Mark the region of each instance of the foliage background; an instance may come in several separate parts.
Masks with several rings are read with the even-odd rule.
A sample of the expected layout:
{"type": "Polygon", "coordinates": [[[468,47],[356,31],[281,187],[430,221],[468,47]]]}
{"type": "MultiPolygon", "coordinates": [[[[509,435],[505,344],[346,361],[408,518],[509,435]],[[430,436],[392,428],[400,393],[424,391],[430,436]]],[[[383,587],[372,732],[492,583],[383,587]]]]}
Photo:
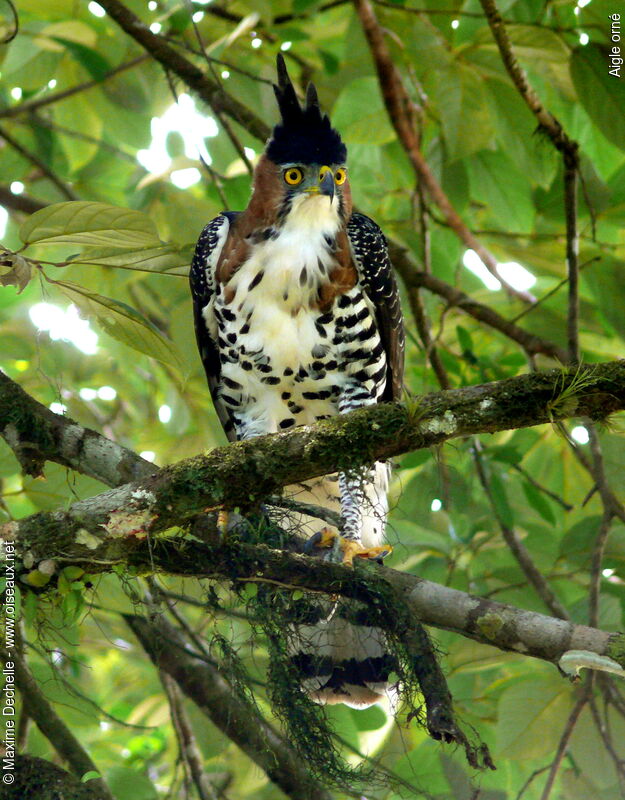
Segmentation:
{"type": "MultiPolygon", "coordinates": [[[[184,145],[183,130],[166,134],[169,163],[160,174],[148,173],[136,156],[151,143],[153,124],[187,88],[149,57],[118,73],[114,70],[145,52],[107,16],[97,16],[87,2],[23,0],[18,4],[20,33],[3,49],[0,122],[3,203],[9,215],[2,244],[11,251],[21,247],[19,227],[36,207],[72,199],[108,203],[144,213],[158,229],[157,252],[145,262],[145,245],[109,252],[111,266],[91,249],[80,263],[62,264],[79,252],[85,240],[41,241],[24,252],[42,262],[21,294],[12,286],[0,289],[0,363],[4,371],[45,404],[60,403],[71,417],[138,452],[151,451],[161,466],[224,442],[196,352],[185,272],[193,243],[205,223],[224,208],[245,208],[251,180],[238,146],[261,152],[263,144],[238,123],[221,115],[204,145],[210,156],[210,170],[184,145]],[[85,354],[72,343],[36,331],[28,310],[41,301],[65,308],[73,301],[99,334],[97,353],[85,354]],[[183,190],[170,181],[172,171],[200,169],[202,179],[183,190]],[[116,397],[108,400],[80,390],[113,387],[116,397]],[[169,422],[158,417],[163,405],[172,409],[169,422]],[[129,253],[137,253],[137,268],[127,269],[129,253]]],[[[461,264],[466,246],[418,188],[414,171],[386,113],[369,47],[352,4],[308,1],[193,3],[131,1],[126,6],[223,85],[223,89],[271,126],[276,119],[271,83],[279,45],[292,42],[286,54],[292,75],[312,79],[349,148],[350,177],[356,204],[412,255],[413,263],[547,340],[566,348],[567,303],[562,160],[511,83],[478,0],[412,0],[374,4],[393,59],[416,106],[420,147],[434,175],[465,222],[500,262],[520,262],[537,277],[531,291],[542,302],[531,307],[485,285],[461,264]],[[198,32],[209,61],[197,56],[198,32]]],[[[591,560],[604,509],[592,479],[569,442],[550,425],[455,444],[403,457],[396,473],[389,537],[395,549],[391,566],[467,591],[544,613],[546,609],[501,535],[501,525],[514,529],[574,622],[588,623],[591,560]]],[[[55,594],[40,599],[26,592],[23,604],[29,665],[58,712],[87,748],[117,800],[183,796],[183,771],[159,676],[119,615],[138,606],[142,582],[123,570],[87,585],[82,575],[66,575],[55,594]]],[[[580,349],[586,363],[621,357],[624,327],[625,82],[608,74],[611,2],[508,0],[500,5],[517,58],[544,104],[580,146],[580,349]]],[[[425,796],[469,798],[540,798],[549,769],[580,690],[562,679],[553,666],[502,652],[443,631],[435,633],[459,715],[488,742],[498,771],[478,776],[469,772],[460,755],[429,740],[422,730],[380,709],[330,711],[340,736],[412,786],[369,786],[368,798],[425,796]]],[[[519,344],[447,303],[436,293],[403,286],[408,332],[406,386],[414,395],[440,388],[412,314],[425,311],[441,369],[453,388],[527,372],[529,359],[519,344]]],[[[551,797],[611,799],[622,795],[625,725],[623,696],[597,689],[595,705],[585,705],[567,742],[551,797]]],[[[43,479],[25,478],[7,444],[0,442],[0,521],[57,508],[104,490],[104,485],[49,462],[43,479]]],[[[187,704],[205,769],[230,799],[278,797],[279,792],[260,770],[193,707],[187,704]]],[[[202,637],[221,633],[238,649],[253,677],[264,681],[267,649],[239,616],[242,600],[219,587],[224,614],[179,601],[177,610],[202,637]]],[[[624,627],[625,529],[614,520],[604,550],[598,626],[609,631],[624,627]]],[[[625,465],[619,421],[600,433],[606,479],[618,494],[625,465]]],[[[161,579],[169,591],[204,602],[208,588],[200,582],[161,579]]],[[[25,733],[28,753],[54,759],[51,743],[32,724],[25,733]]],[[[555,362],[538,354],[528,366],[551,367],[555,362]]],[[[260,709],[271,717],[271,705],[259,689],[260,709]]],[[[198,101],[202,115],[216,116],[198,101]]],[[[120,244],[113,231],[106,244],[120,244]]]]}

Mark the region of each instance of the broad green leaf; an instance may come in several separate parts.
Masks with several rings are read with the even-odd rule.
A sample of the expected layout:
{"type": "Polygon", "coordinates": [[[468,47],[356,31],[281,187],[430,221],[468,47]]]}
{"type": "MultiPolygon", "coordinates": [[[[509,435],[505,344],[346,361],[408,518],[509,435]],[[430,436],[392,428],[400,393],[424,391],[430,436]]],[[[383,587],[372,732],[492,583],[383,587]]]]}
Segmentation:
{"type": "Polygon", "coordinates": [[[110,248],[84,248],[79,256],[71,261],[76,264],[86,264],[100,266],[111,266],[126,269],[175,275],[187,275],[193,254],[193,245],[181,246],[173,244],[164,244],[157,247],[148,247],[135,250],[122,250],[110,248]]]}
{"type": "MultiPolygon", "coordinates": [[[[99,149],[98,141],[102,136],[105,125],[104,117],[97,113],[97,109],[93,107],[90,97],[79,94],[69,97],[53,105],[54,121],[65,131],[59,131],[58,137],[71,171],[75,173],[91,161],[99,149]],[[69,135],[66,131],[74,131],[87,137],[69,135]]],[[[61,62],[56,73],[63,82],[69,85],[77,85],[85,80],[85,71],[74,60],[66,59],[61,62]]]]}
{"type": "Polygon", "coordinates": [[[380,145],[392,141],[396,136],[387,115],[376,77],[359,78],[349,84],[341,93],[334,108],[332,115],[332,124],[341,131],[341,135],[347,143],[351,142],[372,145],[380,145]]]}
{"type": "Polygon", "coordinates": [[[491,469],[489,479],[492,501],[504,525],[509,528],[513,528],[515,521],[514,515],[511,507],[508,501],[506,489],[504,484],[500,476],[497,471],[491,469]]]}
{"type": "Polygon", "coordinates": [[[625,272],[625,262],[608,256],[585,269],[582,274],[582,283],[589,288],[596,301],[597,313],[605,318],[615,331],[619,334],[621,339],[625,339],[625,317],[622,312],[625,302],[625,286],[623,282],[623,276],[625,272]]]}
{"type": "Polygon", "coordinates": [[[180,361],[172,343],[165,338],[151,322],[134,309],[122,302],[90,292],[81,286],[62,281],[56,281],[55,285],[73,302],[86,317],[93,319],[112,337],[136,350],[178,368],[180,361]]]}
{"type": "Polygon", "coordinates": [[[85,23],[78,20],[68,20],[66,21],[54,23],[45,27],[40,31],[38,41],[41,47],[56,51],[62,51],[66,45],[57,41],[60,37],[64,42],[69,42],[92,48],[96,47],[97,35],[94,29],[85,23]]]}
{"type": "Polygon", "coordinates": [[[461,63],[457,63],[451,67],[440,70],[436,76],[437,103],[450,160],[459,159],[481,150],[489,145],[494,132],[494,128],[481,77],[476,70],[461,63]]]}
{"type": "Polygon", "coordinates": [[[103,55],[92,48],[78,42],[76,42],[58,35],[51,37],[64,46],[89,73],[94,80],[102,80],[113,67],[103,55]]]}
{"type": "MultiPolygon", "coordinates": [[[[569,50],[562,38],[555,32],[545,27],[539,28],[533,25],[511,24],[505,27],[511,42],[514,55],[519,59],[526,62],[529,66],[534,66],[536,62],[544,62],[567,63],[569,55],[569,50]]],[[[498,49],[494,41],[490,29],[485,26],[476,37],[476,42],[481,48],[490,49],[498,49]]]]}
{"type": "Polygon", "coordinates": [[[153,785],[146,777],[135,770],[128,767],[116,766],[106,772],[105,781],[116,799],[117,800],[157,800],[158,795],[153,785]]]}
{"type": "Polygon", "coordinates": [[[504,230],[526,232],[531,231],[535,213],[531,193],[531,188],[526,176],[521,173],[505,154],[498,152],[484,152],[479,153],[468,161],[470,170],[472,195],[486,205],[489,214],[504,230]]]}
{"type": "Polygon", "coordinates": [[[530,505],[545,521],[554,525],[556,524],[556,520],[554,512],[546,498],[536,487],[524,480],[522,486],[526,497],[530,505]]]}
{"type": "Polygon", "coordinates": [[[625,81],[609,73],[609,57],[606,47],[592,43],[574,49],[570,63],[571,74],[579,100],[595,124],[607,139],[621,149],[625,151],[625,81]]]}
{"type": "Polygon", "coordinates": [[[570,686],[558,676],[554,668],[553,676],[536,674],[532,678],[520,682],[505,690],[500,697],[496,730],[496,751],[500,758],[519,760],[541,757],[547,752],[552,752],[556,745],[562,732],[571,704],[572,691],[570,686]]]}
{"type": "Polygon", "coordinates": [[[80,201],[71,201],[50,205],[32,214],[20,228],[20,235],[24,244],[43,243],[61,243],[134,249],[138,247],[156,247],[161,245],[155,226],[148,216],[140,212],[96,202],[80,201]]]}

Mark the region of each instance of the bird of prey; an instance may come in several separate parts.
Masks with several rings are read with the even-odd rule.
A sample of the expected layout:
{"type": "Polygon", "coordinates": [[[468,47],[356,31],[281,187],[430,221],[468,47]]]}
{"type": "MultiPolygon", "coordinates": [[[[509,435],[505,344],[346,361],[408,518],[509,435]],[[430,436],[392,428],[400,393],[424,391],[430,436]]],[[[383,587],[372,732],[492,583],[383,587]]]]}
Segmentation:
{"type": "MultiPolygon", "coordinates": [[[[190,275],[197,341],[216,412],[230,441],[284,431],[372,404],[400,399],[403,373],[404,335],[399,296],[383,233],[369,217],[353,211],[345,145],[320,107],[316,89],[311,83],[301,106],[281,55],[277,55],[278,85],[273,86],[281,116],[254,170],[252,196],[243,212],[223,212],[204,227],[197,244],[190,275]]],[[[292,655],[303,673],[303,689],[318,703],[344,702],[361,708],[383,697],[391,664],[381,629],[353,625],[335,613],[316,624],[298,628],[298,643],[292,655]]],[[[388,464],[376,463],[373,468],[327,476],[286,488],[285,494],[296,500],[341,512],[341,532],[304,513],[291,513],[287,527],[310,536],[310,547],[318,552],[328,548],[335,558],[351,564],[353,557],[380,558],[392,549],[383,542],[387,504],[388,464]]]]}

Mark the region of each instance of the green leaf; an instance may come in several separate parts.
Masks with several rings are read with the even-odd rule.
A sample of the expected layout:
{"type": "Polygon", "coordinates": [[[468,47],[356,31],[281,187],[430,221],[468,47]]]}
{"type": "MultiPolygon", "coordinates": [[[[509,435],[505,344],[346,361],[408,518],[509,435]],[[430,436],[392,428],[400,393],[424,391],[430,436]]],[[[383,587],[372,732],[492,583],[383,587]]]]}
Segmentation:
{"type": "Polygon", "coordinates": [[[89,771],[80,777],[80,782],[85,783],[91,780],[102,778],[99,772],[93,771],[89,771]]]}
{"type": "MultiPolygon", "coordinates": [[[[533,65],[537,62],[546,62],[565,63],[569,56],[569,49],[560,35],[545,27],[539,28],[533,25],[513,24],[506,27],[511,42],[514,54],[521,60],[525,60],[529,65],[533,65]]],[[[488,30],[488,36],[492,35],[488,30]]]]}
{"type": "Polygon", "coordinates": [[[387,723],[387,716],[384,711],[380,706],[374,705],[364,709],[351,709],[351,714],[357,729],[360,731],[368,731],[380,729],[387,723]]]}
{"type": "Polygon", "coordinates": [[[78,285],[62,281],[54,281],[55,285],[74,303],[85,316],[96,321],[107,334],[138,351],[178,368],[181,362],[173,344],[164,337],[152,323],[133,308],[124,303],[92,292],[78,285]]]}
{"type": "Polygon", "coordinates": [[[522,485],[526,497],[530,505],[545,521],[554,525],[556,524],[556,517],[549,503],[543,494],[539,491],[530,483],[524,481],[522,485]]]}
{"type": "Polygon", "coordinates": [[[136,771],[126,767],[116,766],[106,772],[106,783],[117,800],[157,800],[158,796],[156,790],[152,784],[147,778],[136,771]]]}
{"type": "Polygon", "coordinates": [[[523,680],[504,691],[500,697],[496,729],[497,749],[500,758],[519,760],[542,757],[546,752],[552,752],[556,746],[564,726],[571,703],[572,689],[556,675],[552,676],[534,675],[531,679],[523,680]]]}
{"type": "Polygon", "coordinates": [[[621,339],[625,339],[625,317],[622,312],[625,302],[625,286],[622,281],[625,273],[625,262],[608,256],[589,266],[582,274],[582,283],[588,287],[596,300],[597,313],[604,318],[619,335],[621,339]]]}
{"type": "Polygon", "coordinates": [[[532,200],[531,189],[526,176],[517,170],[513,162],[501,152],[484,152],[479,153],[469,161],[472,195],[488,207],[489,215],[505,230],[528,232],[532,230],[535,213],[532,200]]]}
{"type": "Polygon", "coordinates": [[[474,351],[474,347],[472,338],[468,330],[460,325],[456,325],[456,332],[459,343],[463,353],[471,353],[474,351]]]}
{"type": "Polygon", "coordinates": [[[147,215],[137,211],[96,202],[82,201],[71,201],[50,205],[31,215],[20,227],[20,236],[24,244],[43,243],[60,243],[134,249],[141,247],[157,247],[161,245],[154,223],[147,215]]]}
{"type": "Polygon", "coordinates": [[[76,59],[89,73],[94,80],[100,81],[112,70],[112,66],[106,58],[100,53],[90,47],[72,40],[57,36],[53,36],[52,39],[64,45],[72,54],[76,59]]]}
{"type": "Polygon", "coordinates": [[[354,80],[341,92],[332,114],[332,124],[341,131],[342,138],[348,143],[358,143],[372,145],[380,145],[392,141],[395,137],[395,132],[388,118],[376,78],[371,76],[354,80]]]}
{"type": "Polygon", "coordinates": [[[492,470],[489,478],[492,500],[496,510],[501,520],[506,527],[513,528],[515,522],[513,512],[509,504],[505,487],[501,478],[495,470],[492,470]]]}
{"type": "Polygon", "coordinates": [[[156,247],[142,247],[135,250],[108,248],[84,248],[77,258],[72,259],[72,263],[100,266],[111,266],[126,269],[174,275],[187,275],[193,254],[193,245],[162,244],[156,247]]]}
{"type": "Polygon", "coordinates": [[[608,140],[625,151],[625,81],[609,74],[609,56],[607,47],[591,43],[574,49],[570,64],[571,76],[580,102],[594,123],[608,140]]]}
{"type": "Polygon", "coordinates": [[[436,98],[448,152],[451,160],[459,159],[481,150],[489,145],[494,133],[494,129],[482,79],[478,72],[469,66],[457,63],[450,68],[440,70],[436,77],[436,98]]]}

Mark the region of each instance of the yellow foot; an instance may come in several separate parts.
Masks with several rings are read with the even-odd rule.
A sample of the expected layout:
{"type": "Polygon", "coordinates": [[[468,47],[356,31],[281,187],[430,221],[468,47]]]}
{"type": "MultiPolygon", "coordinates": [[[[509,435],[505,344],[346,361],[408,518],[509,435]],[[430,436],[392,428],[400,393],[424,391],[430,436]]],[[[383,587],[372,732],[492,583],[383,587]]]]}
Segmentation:
{"type": "Polygon", "coordinates": [[[221,537],[225,537],[227,533],[229,518],[229,511],[222,509],[218,512],[217,523],[217,529],[221,537]]]}
{"type": "Polygon", "coordinates": [[[387,545],[365,548],[359,543],[350,540],[342,539],[340,545],[343,555],[342,562],[348,564],[352,564],[355,557],[360,558],[364,558],[376,560],[380,560],[384,558],[392,552],[392,547],[387,545]]]}
{"type": "Polygon", "coordinates": [[[381,560],[392,552],[392,547],[388,545],[366,548],[359,543],[342,537],[334,530],[327,528],[323,528],[308,540],[305,547],[305,552],[311,554],[318,549],[332,549],[337,556],[336,561],[352,565],[354,557],[381,560]]]}

